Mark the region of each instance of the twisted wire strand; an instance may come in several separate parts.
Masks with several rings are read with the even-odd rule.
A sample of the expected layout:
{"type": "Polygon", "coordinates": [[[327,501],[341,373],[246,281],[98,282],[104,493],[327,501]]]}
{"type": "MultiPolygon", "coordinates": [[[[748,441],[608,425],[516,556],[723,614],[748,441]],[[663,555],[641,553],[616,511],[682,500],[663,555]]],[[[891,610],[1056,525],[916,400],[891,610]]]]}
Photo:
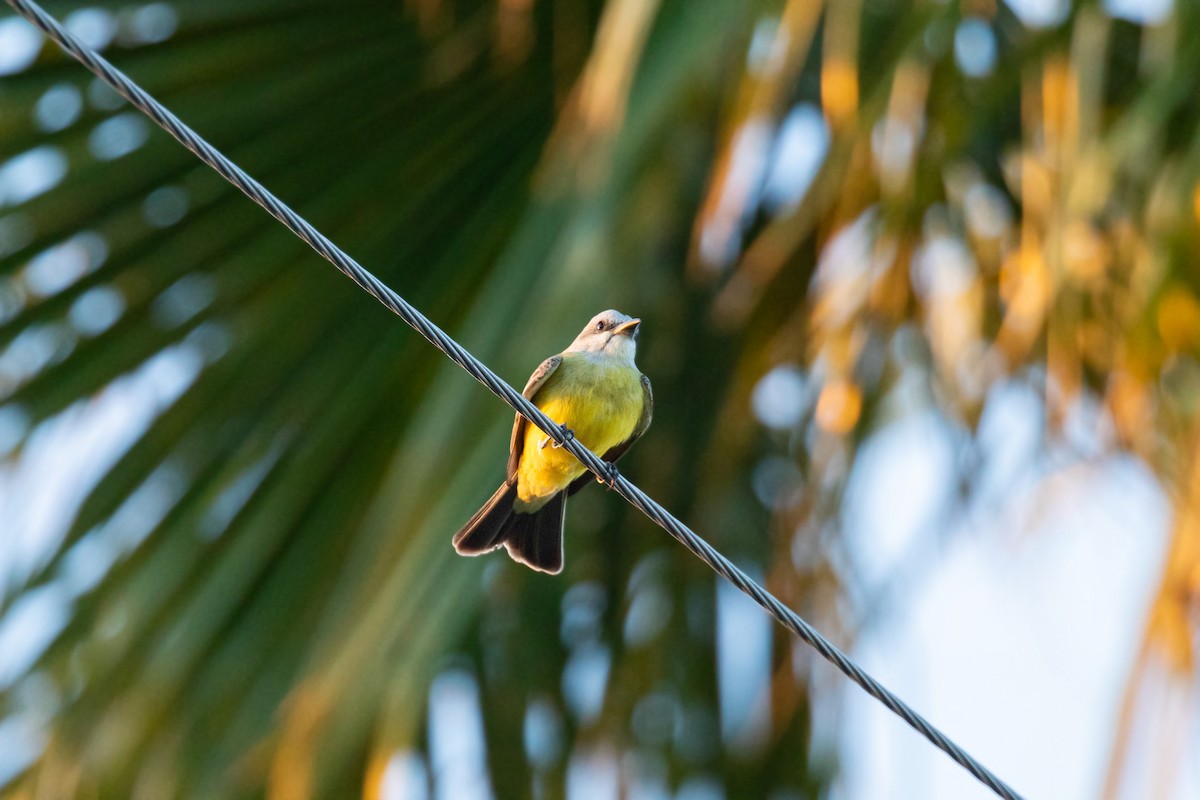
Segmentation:
{"type": "Polygon", "coordinates": [[[424,337],[428,341],[577,458],[590,471],[666,531],[711,568],[757,602],[777,620],[867,692],[999,796],[1009,800],[1022,800],[1021,796],[850,659],[829,640],[649,496],[573,438],[565,437],[562,429],[533,404],[416,309],[205,140],[109,62],[70,34],[33,0],[5,0],[19,13],[196,155],[424,337]]]}

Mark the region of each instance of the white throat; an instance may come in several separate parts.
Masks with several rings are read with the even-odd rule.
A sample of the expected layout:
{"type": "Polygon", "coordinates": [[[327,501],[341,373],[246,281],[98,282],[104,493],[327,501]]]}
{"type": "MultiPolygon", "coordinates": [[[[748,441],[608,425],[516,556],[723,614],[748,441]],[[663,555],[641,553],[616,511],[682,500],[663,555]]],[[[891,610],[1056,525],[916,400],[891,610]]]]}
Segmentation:
{"type": "Polygon", "coordinates": [[[614,334],[599,340],[594,336],[582,342],[576,340],[566,352],[575,353],[587,356],[593,360],[610,362],[614,361],[632,366],[635,362],[636,352],[636,343],[631,336],[619,334],[614,334]]]}

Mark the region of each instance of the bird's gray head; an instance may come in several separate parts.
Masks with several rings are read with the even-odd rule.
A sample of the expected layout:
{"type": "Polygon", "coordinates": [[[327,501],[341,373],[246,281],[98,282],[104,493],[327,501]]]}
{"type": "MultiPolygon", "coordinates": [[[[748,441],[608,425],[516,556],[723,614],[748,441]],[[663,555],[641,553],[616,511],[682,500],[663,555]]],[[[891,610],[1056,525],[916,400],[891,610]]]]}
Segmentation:
{"type": "Polygon", "coordinates": [[[636,351],[636,338],[642,321],[611,309],[598,314],[590,320],[568,349],[568,352],[592,353],[625,358],[632,364],[636,351]]]}

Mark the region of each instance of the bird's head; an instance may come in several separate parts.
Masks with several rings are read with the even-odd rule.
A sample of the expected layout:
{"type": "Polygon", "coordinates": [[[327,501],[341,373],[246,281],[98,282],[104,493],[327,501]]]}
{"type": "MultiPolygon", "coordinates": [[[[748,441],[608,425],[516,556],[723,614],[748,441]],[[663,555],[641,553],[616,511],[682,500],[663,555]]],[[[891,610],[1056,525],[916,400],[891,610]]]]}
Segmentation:
{"type": "Polygon", "coordinates": [[[636,338],[642,321],[611,309],[598,314],[590,320],[568,349],[569,352],[581,352],[623,357],[632,363],[636,352],[636,338]]]}

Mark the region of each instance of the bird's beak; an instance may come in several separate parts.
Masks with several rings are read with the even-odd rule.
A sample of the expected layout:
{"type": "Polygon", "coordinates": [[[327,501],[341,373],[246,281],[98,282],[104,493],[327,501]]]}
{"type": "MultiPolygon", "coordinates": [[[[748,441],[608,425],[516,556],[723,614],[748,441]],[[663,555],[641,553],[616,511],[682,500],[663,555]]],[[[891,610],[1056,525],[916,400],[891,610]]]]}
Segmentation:
{"type": "Polygon", "coordinates": [[[641,323],[640,319],[635,318],[625,322],[613,329],[613,335],[626,335],[631,337],[636,336],[641,323]]]}

